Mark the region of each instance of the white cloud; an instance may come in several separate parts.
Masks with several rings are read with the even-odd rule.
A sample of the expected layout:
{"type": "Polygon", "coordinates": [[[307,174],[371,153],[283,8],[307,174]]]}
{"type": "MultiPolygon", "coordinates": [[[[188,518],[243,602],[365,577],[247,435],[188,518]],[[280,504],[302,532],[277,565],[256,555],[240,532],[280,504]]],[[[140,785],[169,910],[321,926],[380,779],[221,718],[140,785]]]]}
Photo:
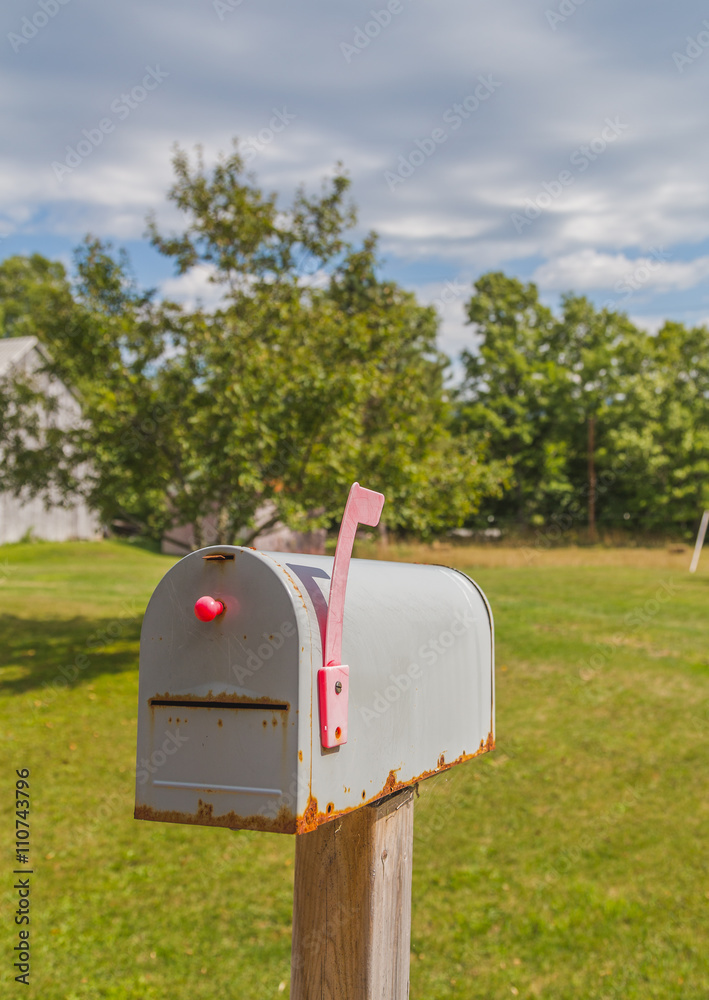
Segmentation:
{"type": "Polygon", "coordinates": [[[630,315],[629,318],[635,326],[653,335],[657,334],[666,321],[667,317],[656,315],[630,315]]]}
{"type": "Polygon", "coordinates": [[[413,289],[420,303],[434,306],[440,319],[438,343],[439,349],[456,363],[462,351],[473,347],[474,337],[471,327],[467,325],[466,306],[472,294],[471,281],[458,277],[447,280],[416,285],[413,289]]]}
{"type": "MultiPolygon", "coordinates": [[[[0,229],[36,239],[63,237],[75,244],[87,230],[116,241],[141,238],[148,209],[156,209],[164,229],[179,224],[176,210],[164,200],[172,180],[170,145],[203,143],[208,163],[236,134],[245,138],[269,127],[274,108],[286,108],[297,117],[251,161],[261,188],[282,192],[285,203],[303,180],[313,191],[339,158],[350,169],[363,232],[373,227],[382,234],[382,254],[404,265],[443,261],[470,283],[482,270],[535,271],[535,279],[547,289],[611,289],[657,245],[674,254],[643,287],[648,297],[677,289],[693,293],[707,276],[709,131],[705,128],[707,55],[679,74],[671,56],[697,32],[706,13],[701,0],[688,0],[683,6],[586,3],[552,32],[546,17],[547,0],[522,5],[516,0],[451,0],[439,5],[402,0],[403,10],[348,63],[339,48],[371,17],[370,8],[349,0],[336,5],[307,0],[297,5],[277,0],[265,6],[246,0],[220,20],[210,0],[176,0],[168,7],[127,0],[119,6],[73,0],[18,53],[7,52],[0,91],[0,127],[6,142],[0,172],[0,229]],[[108,113],[115,98],[139,82],[147,66],[160,65],[170,75],[60,184],[50,165],[108,113]],[[481,74],[491,74],[501,84],[401,186],[390,192],[383,174],[443,123],[445,112],[473,92],[481,74]],[[607,119],[618,117],[629,127],[519,234],[509,217],[568,169],[573,152],[597,137],[607,119]]],[[[7,36],[22,21],[16,9],[7,4],[0,14],[7,36]]],[[[706,310],[705,303],[687,299],[686,309],[706,310]]]]}
{"type": "Polygon", "coordinates": [[[199,306],[209,310],[216,308],[223,303],[225,287],[210,280],[216,271],[212,266],[200,265],[192,268],[185,274],[164,280],[161,284],[159,290],[163,297],[183,305],[189,310],[195,309],[199,306]]]}
{"type": "Polygon", "coordinates": [[[619,291],[638,290],[642,287],[648,287],[660,292],[686,290],[696,286],[709,277],[709,256],[699,257],[691,261],[673,261],[671,252],[659,246],[654,252],[631,259],[623,253],[610,254],[590,249],[555,258],[538,267],[534,273],[533,280],[545,289],[563,291],[573,290],[580,292],[615,288],[620,282],[623,286],[619,291]]]}

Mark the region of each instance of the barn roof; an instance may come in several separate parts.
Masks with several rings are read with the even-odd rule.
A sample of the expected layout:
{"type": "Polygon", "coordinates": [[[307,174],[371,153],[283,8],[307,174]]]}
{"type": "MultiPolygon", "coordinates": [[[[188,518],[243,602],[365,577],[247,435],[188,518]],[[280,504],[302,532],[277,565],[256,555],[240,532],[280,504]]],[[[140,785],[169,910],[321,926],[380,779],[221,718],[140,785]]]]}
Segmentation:
{"type": "Polygon", "coordinates": [[[0,338],[0,376],[4,375],[9,369],[19,361],[30,351],[38,345],[38,339],[33,336],[25,336],[23,337],[16,337],[0,338]]]}

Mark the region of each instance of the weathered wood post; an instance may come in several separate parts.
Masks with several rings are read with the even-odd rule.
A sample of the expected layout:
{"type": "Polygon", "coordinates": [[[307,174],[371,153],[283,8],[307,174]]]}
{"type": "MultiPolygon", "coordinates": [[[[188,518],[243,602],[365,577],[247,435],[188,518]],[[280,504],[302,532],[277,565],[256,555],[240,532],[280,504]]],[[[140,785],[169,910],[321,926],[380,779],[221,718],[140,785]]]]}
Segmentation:
{"type": "Polygon", "coordinates": [[[296,848],[291,979],[291,1000],[408,1000],[409,986],[414,789],[408,788],[297,838],[296,848]]]}

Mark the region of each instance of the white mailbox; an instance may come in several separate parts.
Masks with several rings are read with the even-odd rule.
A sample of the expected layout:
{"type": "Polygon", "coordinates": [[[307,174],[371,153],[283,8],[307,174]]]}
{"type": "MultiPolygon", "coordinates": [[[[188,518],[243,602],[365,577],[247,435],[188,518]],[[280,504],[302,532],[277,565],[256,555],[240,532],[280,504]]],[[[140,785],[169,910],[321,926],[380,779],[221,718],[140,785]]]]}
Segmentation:
{"type": "Polygon", "coordinates": [[[446,567],[349,559],[356,521],[349,520],[349,533],[341,558],[342,533],[335,558],[294,554],[227,546],[208,547],[184,557],[162,578],[149,603],[141,633],[136,801],[135,818],[289,833],[306,833],[321,824],[491,749],[494,744],[493,616],[481,589],[465,574],[446,567]]]}

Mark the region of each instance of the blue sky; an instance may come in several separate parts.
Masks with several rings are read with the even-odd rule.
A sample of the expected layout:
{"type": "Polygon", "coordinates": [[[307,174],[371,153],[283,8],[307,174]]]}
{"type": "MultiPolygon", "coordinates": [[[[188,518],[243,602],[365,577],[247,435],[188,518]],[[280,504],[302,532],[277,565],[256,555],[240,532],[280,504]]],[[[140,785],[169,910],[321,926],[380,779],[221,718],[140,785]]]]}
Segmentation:
{"type": "Polygon", "coordinates": [[[178,278],[144,240],[145,216],[153,208],[165,229],[180,223],[164,196],[171,181],[171,146],[203,144],[208,163],[237,136],[250,143],[249,164],[263,187],[289,196],[302,181],[313,190],[340,159],[351,175],[361,231],[378,230],[387,273],[442,311],[442,348],[452,354],[473,343],[462,310],[476,276],[493,268],[536,282],[549,305],[570,289],[624,309],[638,324],[655,331],[665,316],[691,323],[709,322],[709,137],[707,103],[709,76],[709,6],[690,0],[675,6],[655,0],[382,0],[378,3],[265,0],[183,0],[149,4],[128,0],[15,0],[0,12],[2,59],[0,210],[0,257],[37,251],[70,262],[71,250],[88,231],[129,249],[139,281],[188,302],[214,295],[203,271],[178,278]]]}

